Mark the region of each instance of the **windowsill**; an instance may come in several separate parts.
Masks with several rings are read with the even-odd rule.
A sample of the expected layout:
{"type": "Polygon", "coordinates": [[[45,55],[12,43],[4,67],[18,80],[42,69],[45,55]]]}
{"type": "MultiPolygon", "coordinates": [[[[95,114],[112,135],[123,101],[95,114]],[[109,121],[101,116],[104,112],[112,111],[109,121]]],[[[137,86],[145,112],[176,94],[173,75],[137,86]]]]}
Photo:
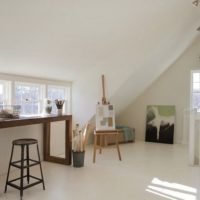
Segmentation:
{"type": "Polygon", "coordinates": [[[20,115],[20,117],[32,117],[43,116],[40,114],[24,114],[20,115]]]}
{"type": "Polygon", "coordinates": [[[55,115],[54,113],[48,114],[44,114],[40,113],[42,114],[24,114],[20,115],[20,118],[33,118],[42,117],[46,117],[50,116],[55,115]]]}

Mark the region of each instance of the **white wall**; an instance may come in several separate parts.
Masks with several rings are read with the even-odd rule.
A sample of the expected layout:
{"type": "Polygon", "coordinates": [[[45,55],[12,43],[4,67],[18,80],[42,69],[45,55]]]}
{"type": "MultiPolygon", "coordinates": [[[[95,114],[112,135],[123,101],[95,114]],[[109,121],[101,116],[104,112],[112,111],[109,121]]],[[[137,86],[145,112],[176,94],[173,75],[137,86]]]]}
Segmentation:
{"type": "Polygon", "coordinates": [[[131,66],[126,66],[123,68],[116,64],[116,68],[110,67],[105,67],[97,66],[87,72],[82,74],[79,79],[73,83],[72,94],[72,110],[74,123],[78,123],[82,125],[86,123],[95,113],[96,106],[97,102],[101,102],[102,96],[102,84],[101,75],[104,74],[105,76],[105,91],[107,100],[110,100],[111,96],[113,96],[117,91],[129,77],[130,75],[129,71],[130,71],[131,66]],[[119,75],[123,74],[123,76],[119,75]]]}
{"type": "MultiPolygon", "coordinates": [[[[187,119],[184,120],[184,115],[187,113],[187,109],[189,109],[190,99],[190,71],[193,69],[200,69],[200,37],[198,37],[193,43],[177,61],[163,74],[154,82],[151,86],[120,114],[118,121],[119,123],[128,125],[136,128],[136,139],[144,140],[145,134],[146,106],[151,104],[156,105],[176,105],[176,115],[175,138],[175,143],[183,143],[187,142],[187,130],[184,130],[188,127],[184,125],[184,121],[187,123],[187,119]]],[[[134,92],[135,91],[129,91],[134,92]]]]}
{"type": "Polygon", "coordinates": [[[80,70],[73,84],[72,110],[74,123],[79,123],[82,125],[92,118],[95,113],[95,106],[98,101],[101,101],[102,96],[101,81],[101,75],[105,73],[106,81],[106,98],[115,106],[115,110],[117,115],[125,109],[129,105],[158,77],[179,58],[182,54],[198,36],[197,28],[196,22],[191,24],[191,27],[184,31],[180,31],[177,39],[174,35],[168,34],[165,32],[163,36],[164,37],[160,42],[157,37],[147,38],[147,41],[144,40],[136,45],[131,45],[130,48],[126,49],[120,47],[115,49],[116,52],[108,56],[104,55],[86,71],[80,70]],[[151,45],[147,42],[151,41],[151,45]],[[148,48],[143,47],[148,45],[148,48]]]}
{"type": "Polygon", "coordinates": [[[108,0],[103,0],[99,1],[93,0],[76,1],[66,0],[60,1],[50,0],[46,1],[36,0],[31,2],[22,0],[0,0],[0,28],[1,32],[0,39],[0,71],[6,73],[12,73],[24,75],[42,76],[48,78],[54,78],[66,80],[78,80],[77,74],[81,74],[85,71],[93,70],[94,66],[99,72],[102,67],[112,68],[114,73],[119,64],[122,68],[128,65],[133,68],[139,68],[144,65],[147,67],[155,65],[151,60],[155,55],[159,54],[162,62],[164,57],[169,53],[177,56],[176,52],[181,39],[181,44],[186,43],[193,37],[190,31],[194,31],[199,25],[200,14],[199,9],[193,6],[190,0],[169,0],[165,1],[155,0],[144,1],[138,0],[108,0]],[[98,63],[98,69],[95,67],[98,63]]]}

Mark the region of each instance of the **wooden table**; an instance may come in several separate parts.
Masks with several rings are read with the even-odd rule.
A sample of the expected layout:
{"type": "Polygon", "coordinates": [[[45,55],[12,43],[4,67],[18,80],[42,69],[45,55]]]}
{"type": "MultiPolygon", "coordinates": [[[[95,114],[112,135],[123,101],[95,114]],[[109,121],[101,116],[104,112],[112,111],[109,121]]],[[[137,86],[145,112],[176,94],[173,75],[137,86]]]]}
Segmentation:
{"type": "Polygon", "coordinates": [[[6,128],[13,127],[30,125],[37,124],[43,124],[43,149],[44,161],[46,161],[63,164],[70,165],[71,165],[71,158],[72,140],[72,136],[71,138],[72,132],[72,116],[70,115],[50,115],[46,116],[28,117],[22,117],[15,119],[0,119],[0,128],[6,128]],[[65,158],[62,158],[50,155],[50,134],[51,132],[50,127],[51,122],[55,122],[57,121],[65,121],[65,158]]]}

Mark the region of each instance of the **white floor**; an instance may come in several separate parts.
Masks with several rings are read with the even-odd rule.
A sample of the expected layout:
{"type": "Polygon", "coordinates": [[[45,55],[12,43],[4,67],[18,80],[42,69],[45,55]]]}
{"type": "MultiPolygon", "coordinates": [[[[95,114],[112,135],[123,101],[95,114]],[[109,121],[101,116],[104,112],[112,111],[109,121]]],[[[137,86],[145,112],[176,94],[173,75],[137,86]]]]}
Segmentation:
{"type": "MultiPolygon", "coordinates": [[[[103,154],[101,155],[97,154],[97,159],[95,164],[92,163],[92,149],[90,146],[86,152],[85,166],[81,168],[75,168],[71,166],[67,166],[45,162],[42,163],[45,177],[46,189],[44,192],[42,189],[42,185],[35,186],[24,191],[24,200],[109,200],[165,200],[169,199],[174,200],[200,200],[200,167],[192,167],[188,166],[187,147],[182,145],[172,145],[138,142],[137,142],[132,144],[126,144],[120,145],[123,160],[121,162],[118,160],[117,153],[114,148],[103,149],[103,154]]],[[[9,187],[6,194],[3,193],[6,176],[0,176],[0,200],[15,200],[19,199],[19,191],[9,187]]],[[[34,175],[38,174],[39,170],[36,166],[32,171],[34,175]]],[[[17,173],[12,173],[13,177],[15,177],[17,173]]]]}

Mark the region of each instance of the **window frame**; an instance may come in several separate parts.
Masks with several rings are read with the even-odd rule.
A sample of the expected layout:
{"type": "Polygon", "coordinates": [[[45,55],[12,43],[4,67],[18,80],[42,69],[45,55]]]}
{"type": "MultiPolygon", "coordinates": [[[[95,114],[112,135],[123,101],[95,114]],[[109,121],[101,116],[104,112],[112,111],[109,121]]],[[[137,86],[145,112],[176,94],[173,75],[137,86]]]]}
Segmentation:
{"type": "MultiPolygon", "coordinates": [[[[193,94],[195,93],[199,93],[200,95],[200,90],[199,88],[199,92],[198,92],[194,90],[193,89],[193,82],[194,84],[193,77],[194,72],[195,73],[199,73],[199,77],[200,75],[200,69],[195,69],[197,70],[191,70],[191,76],[190,81],[191,79],[190,84],[190,109],[192,110],[196,109],[198,113],[199,111],[200,113],[200,108],[198,108],[194,106],[193,98],[193,94]]],[[[200,85],[200,80],[199,83],[200,85]]]]}
{"type": "Polygon", "coordinates": [[[12,103],[11,98],[11,81],[7,80],[4,80],[0,79],[0,84],[3,85],[3,91],[5,91],[5,95],[2,96],[4,96],[3,99],[3,105],[8,105],[12,103]]]}

